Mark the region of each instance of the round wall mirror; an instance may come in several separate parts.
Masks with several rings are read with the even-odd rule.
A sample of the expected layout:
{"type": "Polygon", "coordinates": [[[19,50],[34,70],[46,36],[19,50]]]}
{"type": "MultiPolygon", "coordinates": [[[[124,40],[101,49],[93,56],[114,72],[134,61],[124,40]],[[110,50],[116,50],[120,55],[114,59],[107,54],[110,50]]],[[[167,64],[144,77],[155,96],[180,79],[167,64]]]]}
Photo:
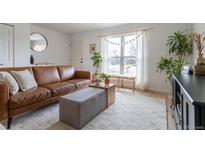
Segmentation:
{"type": "Polygon", "coordinates": [[[33,51],[41,52],[45,50],[47,48],[48,44],[48,42],[46,38],[43,34],[37,33],[32,33],[30,36],[30,46],[33,51]]]}

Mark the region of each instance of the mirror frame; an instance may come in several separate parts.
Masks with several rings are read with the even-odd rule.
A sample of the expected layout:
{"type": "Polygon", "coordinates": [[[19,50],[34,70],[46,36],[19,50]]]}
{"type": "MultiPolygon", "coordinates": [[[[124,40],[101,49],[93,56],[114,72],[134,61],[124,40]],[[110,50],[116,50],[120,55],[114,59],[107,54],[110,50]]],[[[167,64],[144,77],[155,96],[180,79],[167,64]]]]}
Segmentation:
{"type": "MultiPolygon", "coordinates": [[[[36,52],[40,52],[38,53],[45,51],[48,47],[48,41],[46,37],[44,37],[46,36],[41,33],[37,32],[33,32],[31,33],[30,34],[30,38],[31,36],[31,35],[35,34],[39,34],[45,39],[46,43],[46,48],[45,49],[41,51],[37,51],[32,48],[30,43],[30,49],[36,52]]],[[[31,39],[30,40],[31,42],[31,39]]]]}

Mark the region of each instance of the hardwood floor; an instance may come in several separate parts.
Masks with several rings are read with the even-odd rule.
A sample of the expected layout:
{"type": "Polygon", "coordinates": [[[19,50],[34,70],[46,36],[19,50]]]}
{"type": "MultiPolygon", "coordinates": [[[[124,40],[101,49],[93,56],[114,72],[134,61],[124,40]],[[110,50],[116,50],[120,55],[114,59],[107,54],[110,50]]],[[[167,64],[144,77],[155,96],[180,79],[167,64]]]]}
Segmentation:
{"type": "MultiPolygon", "coordinates": [[[[137,93],[145,96],[158,98],[165,99],[168,97],[168,93],[165,93],[153,91],[138,91],[136,90],[134,94],[138,94],[137,93]]],[[[120,88],[119,92],[125,93],[129,93],[133,94],[133,91],[130,89],[126,89],[120,88]]],[[[118,91],[117,88],[116,91],[118,91]]]]}
{"type": "Polygon", "coordinates": [[[166,110],[167,114],[167,126],[168,130],[175,130],[176,129],[174,123],[174,121],[172,117],[172,100],[171,96],[168,96],[166,100],[166,108],[167,112],[166,110]]]}
{"type": "Polygon", "coordinates": [[[153,97],[157,98],[166,99],[168,95],[167,93],[158,92],[152,91],[143,91],[145,92],[140,92],[141,94],[146,96],[153,97]]]}

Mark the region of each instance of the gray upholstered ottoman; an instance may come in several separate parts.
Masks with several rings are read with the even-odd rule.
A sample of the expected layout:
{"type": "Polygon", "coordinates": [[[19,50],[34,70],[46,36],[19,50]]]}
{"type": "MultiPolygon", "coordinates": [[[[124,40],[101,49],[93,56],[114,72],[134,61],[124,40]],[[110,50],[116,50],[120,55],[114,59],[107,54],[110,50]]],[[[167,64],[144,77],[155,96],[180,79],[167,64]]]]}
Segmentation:
{"type": "Polygon", "coordinates": [[[106,93],[104,89],[88,87],[79,91],[63,96],[60,99],[59,113],[60,121],[64,122],[78,129],[82,128],[85,125],[91,120],[98,114],[103,111],[106,107],[106,93]]]}

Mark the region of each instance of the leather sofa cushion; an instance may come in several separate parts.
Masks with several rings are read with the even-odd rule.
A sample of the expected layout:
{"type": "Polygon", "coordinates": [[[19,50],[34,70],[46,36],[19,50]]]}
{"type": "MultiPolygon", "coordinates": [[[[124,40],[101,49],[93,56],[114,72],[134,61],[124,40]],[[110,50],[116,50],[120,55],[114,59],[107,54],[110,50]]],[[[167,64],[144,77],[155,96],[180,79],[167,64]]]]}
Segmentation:
{"type": "Polygon", "coordinates": [[[81,88],[84,87],[89,86],[90,83],[91,85],[91,80],[85,79],[74,79],[72,80],[65,81],[62,83],[71,83],[75,84],[77,88],[81,88]]]}
{"type": "Polygon", "coordinates": [[[51,98],[51,91],[48,89],[42,87],[38,87],[38,88],[31,89],[25,92],[18,92],[18,93],[14,95],[10,95],[9,100],[9,109],[14,109],[25,106],[29,104],[36,103],[40,101],[41,101],[51,98]]]}
{"type": "Polygon", "coordinates": [[[68,80],[74,78],[75,74],[75,71],[73,66],[58,66],[58,69],[61,81],[62,81],[68,80]]]}
{"type": "Polygon", "coordinates": [[[38,85],[50,84],[56,82],[60,81],[60,77],[56,66],[50,66],[46,67],[34,67],[33,70],[36,81],[38,85]]]}
{"type": "Polygon", "coordinates": [[[53,98],[55,96],[60,96],[66,94],[75,90],[76,89],[75,84],[71,83],[66,83],[59,82],[55,83],[46,85],[43,85],[43,87],[48,88],[50,90],[51,90],[53,98]]]}

